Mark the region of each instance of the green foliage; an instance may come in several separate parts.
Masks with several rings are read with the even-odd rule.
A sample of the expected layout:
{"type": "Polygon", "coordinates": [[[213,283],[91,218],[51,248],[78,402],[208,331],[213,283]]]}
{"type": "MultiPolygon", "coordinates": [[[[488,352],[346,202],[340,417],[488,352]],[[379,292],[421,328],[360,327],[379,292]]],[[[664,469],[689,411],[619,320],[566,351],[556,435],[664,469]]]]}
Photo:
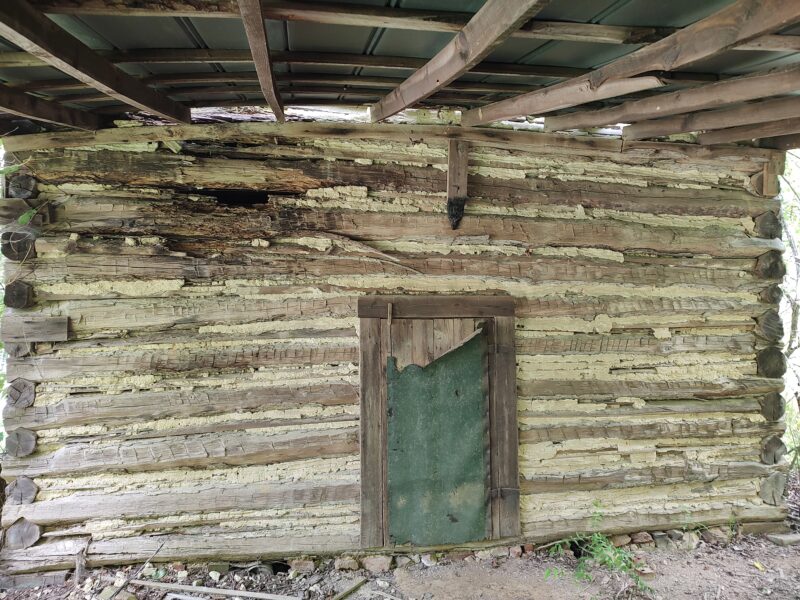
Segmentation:
{"type": "Polygon", "coordinates": [[[32,219],[36,214],[38,210],[37,208],[31,208],[18,217],[18,223],[21,225],[27,225],[32,219]]]}

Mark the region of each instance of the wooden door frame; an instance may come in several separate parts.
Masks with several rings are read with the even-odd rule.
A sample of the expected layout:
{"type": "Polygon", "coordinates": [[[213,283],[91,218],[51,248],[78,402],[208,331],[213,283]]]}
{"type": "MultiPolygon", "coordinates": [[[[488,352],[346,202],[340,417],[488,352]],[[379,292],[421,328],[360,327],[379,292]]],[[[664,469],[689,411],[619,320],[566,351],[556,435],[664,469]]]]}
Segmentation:
{"type": "Polygon", "coordinates": [[[489,379],[490,489],[491,539],[520,536],[519,503],[518,441],[516,394],[515,326],[514,321],[515,303],[513,298],[505,296],[368,296],[358,299],[358,314],[360,321],[360,373],[361,545],[365,548],[388,547],[387,446],[387,394],[385,358],[388,352],[389,319],[485,318],[489,327],[488,369],[489,379]]]}

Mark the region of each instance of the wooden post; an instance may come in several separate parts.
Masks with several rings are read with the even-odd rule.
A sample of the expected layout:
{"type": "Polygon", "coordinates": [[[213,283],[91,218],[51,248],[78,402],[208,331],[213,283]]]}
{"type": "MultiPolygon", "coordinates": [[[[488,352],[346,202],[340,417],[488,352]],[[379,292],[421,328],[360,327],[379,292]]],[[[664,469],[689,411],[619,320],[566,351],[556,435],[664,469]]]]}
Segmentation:
{"type": "Polygon", "coordinates": [[[467,187],[468,169],[468,158],[469,142],[451,139],[448,145],[447,199],[447,213],[452,229],[457,229],[463,216],[465,204],[468,197],[467,187]]]}

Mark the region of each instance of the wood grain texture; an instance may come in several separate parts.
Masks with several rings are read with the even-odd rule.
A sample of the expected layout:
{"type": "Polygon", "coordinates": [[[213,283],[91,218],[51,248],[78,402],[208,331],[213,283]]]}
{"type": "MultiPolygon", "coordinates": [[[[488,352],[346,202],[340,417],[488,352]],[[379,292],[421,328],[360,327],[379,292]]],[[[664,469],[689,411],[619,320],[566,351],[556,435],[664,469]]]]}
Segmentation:
{"type": "Polygon", "coordinates": [[[260,0],[238,0],[238,4],[258,78],[261,90],[278,122],[283,123],[285,119],[282,102],[277,87],[273,70],[265,22],[266,17],[260,0]]]}

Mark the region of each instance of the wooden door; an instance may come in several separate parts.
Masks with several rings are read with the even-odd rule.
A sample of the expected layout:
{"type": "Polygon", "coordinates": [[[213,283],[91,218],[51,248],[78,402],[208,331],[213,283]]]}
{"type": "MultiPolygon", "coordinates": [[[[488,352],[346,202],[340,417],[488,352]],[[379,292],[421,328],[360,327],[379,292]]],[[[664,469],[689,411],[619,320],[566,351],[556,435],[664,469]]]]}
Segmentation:
{"type": "Polygon", "coordinates": [[[506,297],[431,297],[369,296],[359,302],[361,349],[361,379],[362,547],[394,545],[436,545],[519,535],[518,441],[516,406],[513,299],[506,297]],[[417,513],[404,507],[427,505],[428,509],[417,513]]]}

